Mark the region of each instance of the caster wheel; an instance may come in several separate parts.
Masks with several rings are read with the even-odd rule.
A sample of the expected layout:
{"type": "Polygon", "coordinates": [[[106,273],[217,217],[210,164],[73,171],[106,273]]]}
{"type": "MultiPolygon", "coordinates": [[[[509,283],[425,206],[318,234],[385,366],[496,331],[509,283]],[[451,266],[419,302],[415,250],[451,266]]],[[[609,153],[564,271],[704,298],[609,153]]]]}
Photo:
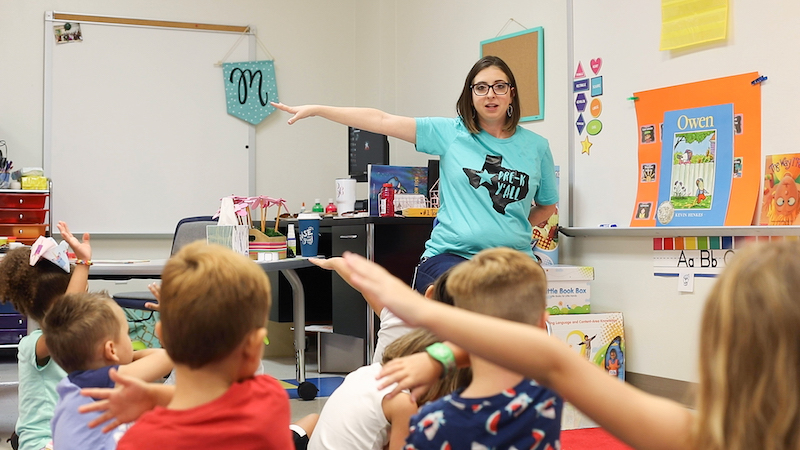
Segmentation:
{"type": "Polygon", "coordinates": [[[312,383],[307,381],[299,384],[297,391],[300,398],[307,401],[309,400],[313,400],[316,396],[318,392],[318,388],[312,383]]]}

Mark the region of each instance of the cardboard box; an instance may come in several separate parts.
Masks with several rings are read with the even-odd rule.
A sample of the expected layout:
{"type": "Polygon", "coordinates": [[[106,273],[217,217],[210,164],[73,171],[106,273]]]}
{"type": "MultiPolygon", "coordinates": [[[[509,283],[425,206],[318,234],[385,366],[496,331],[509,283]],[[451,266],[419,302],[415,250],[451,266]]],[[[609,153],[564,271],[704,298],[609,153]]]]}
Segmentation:
{"type": "MultiPolygon", "coordinates": [[[[622,383],[625,379],[626,353],[622,313],[603,313],[601,314],[590,314],[551,316],[548,321],[551,327],[551,334],[566,343],[569,347],[613,377],[618,378],[622,383]]],[[[572,429],[597,427],[597,424],[585,416],[571,404],[565,403],[562,419],[562,429],[572,429]]]]}
{"type": "Polygon", "coordinates": [[[249,228],[249,255],[252,260],[286,259],[287,254],[287,240],[286,236],[268,236],[255,228],[249,228]]]}
{"type": "Polygon", "coordinates": [[[547,297],[547,310],[551,315],[574,314],[590,314],[590,281],[594,279],[594,272],[593,267],[564,265],[555,265],[547,266],[543,265],[548,282],[547,297]]]}

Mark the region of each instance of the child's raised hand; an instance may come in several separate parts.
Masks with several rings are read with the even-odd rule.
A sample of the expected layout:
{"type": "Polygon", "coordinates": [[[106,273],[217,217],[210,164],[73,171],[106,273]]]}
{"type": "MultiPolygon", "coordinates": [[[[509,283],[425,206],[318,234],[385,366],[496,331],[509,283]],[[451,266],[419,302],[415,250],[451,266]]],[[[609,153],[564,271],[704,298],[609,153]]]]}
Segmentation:
{"type": "Polygon", "coordinates": [[[149,302],[145,303],[144,306],[149,309],[156,311],[160,311],[159,301],[160,303],[160,284],[152,283],[148,285],[149,291],[153,294],[156,299],[157,303],[149,302]]]}
{"type": "Polygon", "coordinates": [[[140,379],[119,374],[115,369],[109,369],[109,376],[116,384],[116,388],[85,388],[81,390],[81,395],[95,398],[100,400],[79,407],[79,413],[96,412],[101,412],[101,415],[89,422],[88,427],[93,428],[107,422],[102,431],[106,433],[116,428],[120,425],[134,421],[145,412],[155,407],[156,402],[148,389],[148,384],[140,379]]]}
{"type": "Polygon", "coordinates": [[[90,261],[92,256],[90,241],[90,236],[88,233],[84,233],[82,237],[82,242],[77,239],[70,231],[66,223],[60,220],[57,225],[59,231],[64,240],[69,244],[75,254],[77,259],[86,261],[90,261]]]}
{"type": "Polygon", "coordinates": [[[383,365],[382,369],[378,377],[379,381],[378,388],[380,390],[393,384],[398,383],[391,392],[386,396],[390,398],[406,389],[411,390],[411,396],[415,401],[423,395],[440,377],[443,369],[441,364],[434,360],[424,352],[394,359],[383,365]]]}

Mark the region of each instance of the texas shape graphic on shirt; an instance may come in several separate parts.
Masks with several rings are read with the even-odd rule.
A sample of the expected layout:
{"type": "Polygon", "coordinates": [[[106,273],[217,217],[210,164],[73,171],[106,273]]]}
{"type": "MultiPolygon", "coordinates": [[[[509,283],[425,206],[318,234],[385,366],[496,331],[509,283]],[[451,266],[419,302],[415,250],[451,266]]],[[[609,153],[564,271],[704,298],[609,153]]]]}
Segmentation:
{"type": "Polygon", "coordinates": [[[492,201],[494,210],[501,214],[505,214],[506,205],[523,199],[528,195],[529,185],[529,176],[522,172],[502,167],[502,156],[487,155],[482,170],[478,171],[473,169],[463,168],[464,172],[468,176],[471,186],[477,190],[481,185],[486,188],[492,201]]]}

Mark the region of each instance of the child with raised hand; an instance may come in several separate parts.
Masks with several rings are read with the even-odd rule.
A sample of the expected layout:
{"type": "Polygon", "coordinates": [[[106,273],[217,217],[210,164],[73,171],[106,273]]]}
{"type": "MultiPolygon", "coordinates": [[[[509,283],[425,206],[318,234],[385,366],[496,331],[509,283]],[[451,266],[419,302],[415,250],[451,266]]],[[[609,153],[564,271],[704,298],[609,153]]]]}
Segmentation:
{"type": "MultiPolygon", "coordinates": [[[[410,324],[422,326],[480,356],[531,377],[561,393],[564,397],[604,428],[631,446],[642,449],[742,450],[746,449],[795,450],[800,448],[800,342],[796,335],[800,322],[800,303],[796,300],[800,287],[800,241],[774,242],[751,244],[740,252],[720,276],[707,300],[701,321],[698,402],[694,413],[676,402],[645,393],[611,377],[541,329],[481,315],[426,300],[378,266],[357,255],[347,254],[345,258],[352,273],[351,280],[361,292],[381,302],[410,324]]],[[[386,383],[398,381],[386,366],[386,383]]],[[[408,388],[400,379],[396,390],[408,388]]]]}
{"type": "MultiPolygon", "coordinates": [[[[408,437],[408,448],[559,448],[563,400],[555,392],[520,374],[493,363],[477,355],[469,355],[473,376],[469,386],[422,407],[418,414],[411,419],[411,431],[408,437]]],[[[546,281],[544,272],[538,264],[526,254],[506,248],[483,250],[470,260],[452,268],[446,284],[446,290],[453,299],[456,307],[533,326],[544,328],[546,319],[546,281]]],[[[429,361],[437,360],[446,371],[455,364],[448,347],[441,346],[434,352],[428,350],[429,361]]],[[[451,320],[450,316],[442,316],[440,320],[451,320]]]]}
{"type": "MultiPolygon", "coordinates": [[[[455,370],[442,377],[415,401],[405,392],[390,398],[386,397],[392,388],[377,389],[377,375],[381,369],[382,363],[374,363],[371,365],[362,367],[347,375],[341,386],[337,388],[326,402],[308,446],[309,450],[335,450],[339,449],[358,450],[399,450],[404,448],[409,431],[409,418],[416,413],[419,406],[451,392],[455,389],[466,385],[469,381],[469,370],[455,370]]],[[[383,364],[398,357],[422,351],[439,341],[433,334],[426,330],[417,329],[400,337],[387,346],[383,356],[383,364]]]]}
{"type": "Polygon", "coordinates": [[[137,379],[109,371],[109,375],[119,389],[96,388],[84,389],[81,394],[104,400],[79,407],[80,412],[97,411],[101,413],[88,425],[94,427],[108,421],[105,431],[132,420],[136,420],[119,442],[118,449],[140,449],[158,445],[162,450],[192,448],[290,449],[295,445],[303,449],[304,434],[314,427],[315,414],[298,423],[303,430],[290,429],[288,395],[275,379],[266,375],[254,375],[260,365],[271,299],[270,283],[263,270],[247,258],[221,246],[195,242],[184,247],[168,261],[163,271],[159,305],[162,318],[156,330],[175,365],[176,385],[146,384],[137,379]]]}
{"type": "Polygon", "coordinates": [[[128,332],[128,324],[123,310],[105,293],[71,293],[65,295],[51,307],[44,319],[43,326],[47,333],[45,339],[53,359],[69,374],[55,386],[59,396],[51,424],[54,448],[62,450],[75,449],[114,449],[127,427],[120,427],[112,433],[103,433],[98,429],[91,429],[86,425],[94,417],[78,413],[78,406],[93,402],[90,398],[80,395],[80,389],[90,387],[115,387],[108,372],[113,368],[126,375],[150,382],[163,378],[172,369],[172,362],[163,349],[147,349],[134,352],[128,332]]]}
{"type": "MultiPolygon", "coordinates": [[[[71,247],[78,259],[68,272],[44,257],[31,263],[31,247],[21,247],[8,252],[0,263],[0,302],[10,301],[16,310],[40,324],[50,307],[65,293],[85,292],[88,286],[88,275],[92,254],[89,233],[83,234],[82,242],[72,235],[66,223],[58,222],[57,227],[62,237],[71,247]]],[[[49,445],[52,438],[50,424],[57,399],[55,386],[67,373],[53,361],[42,330],[36,330],[21,339],[18,347],[19,395],[19,415],[15,428],[19,441],[19,450],[39,450],[49,445]]]]}

